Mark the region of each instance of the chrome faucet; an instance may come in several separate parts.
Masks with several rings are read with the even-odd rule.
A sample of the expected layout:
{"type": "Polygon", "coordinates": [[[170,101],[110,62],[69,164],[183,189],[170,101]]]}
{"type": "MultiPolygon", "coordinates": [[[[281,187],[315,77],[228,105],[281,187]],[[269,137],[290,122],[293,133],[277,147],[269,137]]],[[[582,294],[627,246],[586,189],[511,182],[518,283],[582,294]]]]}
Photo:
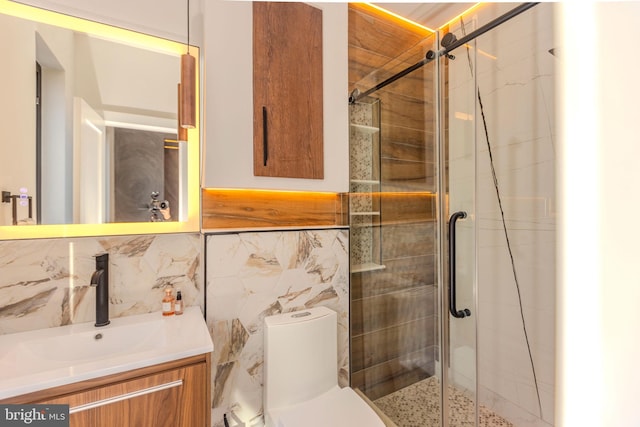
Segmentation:
{"type": "Polygon", "coordinates": [[[96,286],[96,320],[95,325],[96,327],[105,326],[110,323],[109,316],[109,280],[108,276],[109,254],[105,253],[96,256],[96,271],[92,274],[90,284],[92,286],[96,286]]]}

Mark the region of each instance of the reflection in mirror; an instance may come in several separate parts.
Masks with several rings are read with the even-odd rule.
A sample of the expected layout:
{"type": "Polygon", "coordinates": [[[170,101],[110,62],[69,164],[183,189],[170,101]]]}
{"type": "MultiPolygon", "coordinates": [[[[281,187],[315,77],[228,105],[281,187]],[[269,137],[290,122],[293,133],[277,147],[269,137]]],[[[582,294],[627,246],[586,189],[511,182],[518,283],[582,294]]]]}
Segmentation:
{"type": "MultiPolygon", "coordinates": [[[[9,2],[0,0],[0,50],[5,65],[0,70],[0,85],[4,100],[0,107],[0,125],[4,134],[0,142],[0,228],[13,225],[94,224],[144,222],[197,222],[199,203],[197,195],[199,154],[197,128],[189,131],[190,144],[177,141],[177,84],[180,80],[180,55],[186,48],[181,44],[9,2]]],[[[185,231],[164,225],[162,231],[185,231]]],[[[65,230],[65,235],[76,234],[65,230]]]]}

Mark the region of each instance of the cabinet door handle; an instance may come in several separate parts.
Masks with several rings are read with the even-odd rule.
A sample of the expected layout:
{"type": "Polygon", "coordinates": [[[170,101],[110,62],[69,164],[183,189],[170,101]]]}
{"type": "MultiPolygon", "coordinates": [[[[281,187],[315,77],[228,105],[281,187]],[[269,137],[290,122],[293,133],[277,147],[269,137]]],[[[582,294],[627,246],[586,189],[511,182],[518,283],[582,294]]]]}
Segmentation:
{"type": "Polygon", "coordinates": [[[144,395],[153,393],[175,387],[179,387],[183,385],[183,379],[170,382],[132,392],[96,401],[73,407],[68,410],[70,414],[84,411],[107,405],[144,395]]]}
{"type": "Polygon", "coordinates": [[[266,106],[262,107],[263,130],[263,165],[267,167],[268,155],[268,138],[267,115],[267,110],[266,106]]]}
{"type": "Polygon", "coordinates": [[[469,309],[458,310],[456,306],[456,264],[455,260],[456,252],[456,223],[458,219],[466,218],[467,214],[463,211],[458,211],[451,215],[449,225],[449,268],[450,266],[449,275],[450,284],[449,291],[449,310],[452,316],[456,318],[464,318],[472,315],[469,309]]]}

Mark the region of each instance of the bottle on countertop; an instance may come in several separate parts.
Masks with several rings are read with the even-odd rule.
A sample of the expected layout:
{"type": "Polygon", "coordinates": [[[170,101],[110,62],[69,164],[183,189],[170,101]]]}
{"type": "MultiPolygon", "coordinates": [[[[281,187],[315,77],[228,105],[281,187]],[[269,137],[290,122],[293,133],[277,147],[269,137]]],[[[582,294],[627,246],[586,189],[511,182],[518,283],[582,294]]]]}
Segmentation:
{"type": "Polygon", "coordinates": [[[175,302],[174,309],[176,315],[182,315],[184,307],[183,304],[181,291],[178,288],[175,302]]]}
{"type": "Polygon", "coordinates": [[[170,287],[164,289],[165,294],[162,300],[162,316],[170,316],[174,315],[175,311],[175,298],[173,297],[172,288],[168,288],[170,287]]]}

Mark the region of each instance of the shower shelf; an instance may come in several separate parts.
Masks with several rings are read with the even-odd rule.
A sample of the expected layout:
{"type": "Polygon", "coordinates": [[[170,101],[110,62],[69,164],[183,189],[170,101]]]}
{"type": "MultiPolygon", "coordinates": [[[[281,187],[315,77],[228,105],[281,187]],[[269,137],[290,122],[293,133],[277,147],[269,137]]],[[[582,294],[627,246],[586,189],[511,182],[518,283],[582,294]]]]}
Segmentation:
{"type": "Polygon", "coordinates": [[[354,265],[351,269],[351,273],[357,273],[362,272],[373,271],[382,270],[386,268],[386,266],[384,265],[373,263],[369,262],[371,263],[367,263],[356,265],[354,265]]]}
{"type": "Polygon", "coordinates": [[[379,216],[381,212],[377,211],[370,211],[368,212],[351,212],[350,215],[353,216],[379,216]]]}
{"type": "Polygon", "coordinates": [[[356,223],[354,223],[349,225],[349,227],[352,229],[364,229],[368,228],[370,229],[374,227],[380,228],[379,227],[381,226],[377,225],[373,225],[370,223],[364,223],[360,224],[356,223]]]}
{"type": "Polygon", "coordinates": [[[354,184],[373,185],[379,185],[381,181],[377,180],[357,179],[351,179],[350,182],[354,184]]]}
{"type": "Polygon", "coordinates": [[[350,126],[354,129],[361,132],[368,134],[374,134],[379,132],[381,130],[377,127],[372,126],[357,124],[351,123],[350,126]]]}
{"type": "Polygon", "coordinates": [[[349,213],[351,274],[380,271],[386,268],[383,264],[382,249],[381,176],[381,161],[380,148],[382,134],[380,124],[380,101],[372,98],[369,102],[359,102],[350,106],[350,176],[349,213]]]}

